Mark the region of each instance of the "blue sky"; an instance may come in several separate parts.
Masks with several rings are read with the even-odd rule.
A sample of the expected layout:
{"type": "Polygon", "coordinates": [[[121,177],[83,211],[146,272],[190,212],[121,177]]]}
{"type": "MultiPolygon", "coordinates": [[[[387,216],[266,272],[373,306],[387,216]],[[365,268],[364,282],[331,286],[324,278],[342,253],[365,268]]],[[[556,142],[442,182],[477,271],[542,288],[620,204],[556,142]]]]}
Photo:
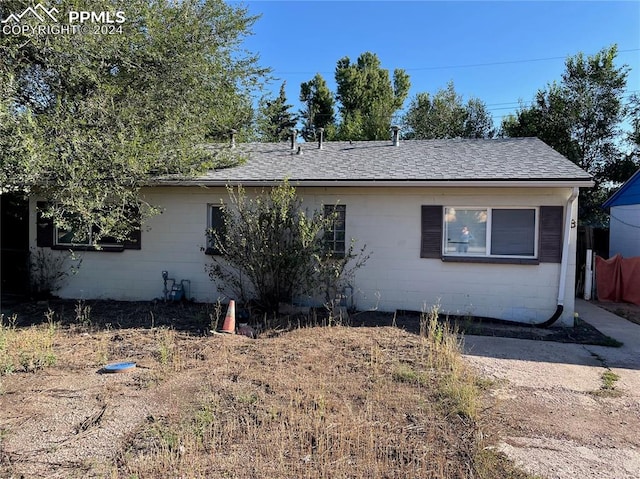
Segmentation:
{"type": "Polygon", "coordinates": [[[497,128],[503,116],[515,111],[519,101],[530,102],[538,89],[561,77],[566,57],[580,52],[592,54],[616,42],[620,51],[617,63],[631,66],[627,87],[628,92],[640,91],[640,1],[439,1],[282,1],[256,0],[243,3],[251,14],[262,14],[254,28],[254,34],[243,44],[248,50],[259,53],[262,65],[272,67],[275,79],[269,88],[276,93],[285,79],[287,99],[298,110],[300,106],[298,99],[300,83],[320,72],[335,92],[334,70],[337,61],[346,55],[353,61],[366,50],[376,53],[385,69],[403,68],[410,76],[412,85],[405,107],[417,92],[436,92],[452,80],[465,101],[472,97],[482,99],[492,114],[497,128]]]}

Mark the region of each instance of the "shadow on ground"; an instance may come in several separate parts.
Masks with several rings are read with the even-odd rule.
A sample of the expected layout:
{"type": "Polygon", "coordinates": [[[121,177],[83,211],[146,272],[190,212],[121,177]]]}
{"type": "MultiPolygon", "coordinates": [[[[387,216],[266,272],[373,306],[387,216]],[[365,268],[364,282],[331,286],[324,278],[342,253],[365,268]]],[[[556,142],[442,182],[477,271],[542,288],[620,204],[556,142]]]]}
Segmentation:
{"type": "MultiPolygon", "coordinates": [[[[226,312],[226,306],[206,303],[176,302],[131,302],[104,300],[87,301],[53,299],[39,302],[3,301],[1,310],[6,320],[16,314],[18,327],[44,322],[53,311],[53,320],[64,326],[79,326],[100,329],[108,328],[115,329],[168,327],[195,335],[206,335],[221,326],[226,312]]],[[[561,327],[539,328],[483,318],[457,318],[441,317],[441,321],[467,335],[501,337],[616,347],[622,344],[605,335],[589,324],[578,319],[573,327],[561,327]]],[[[284,331],[300,327],[339,324],[357,327],[373,327],[394,326],[416,334],[420,333],[421,314],[410,312],[387,313],[376,311],[352,312],[346,320],[329,320],[325,311],[317,309],[308,315],[284,316],[276,318],[261,314],[254,314],[247,321],[263,330],[268,329],[284,331]]]]}

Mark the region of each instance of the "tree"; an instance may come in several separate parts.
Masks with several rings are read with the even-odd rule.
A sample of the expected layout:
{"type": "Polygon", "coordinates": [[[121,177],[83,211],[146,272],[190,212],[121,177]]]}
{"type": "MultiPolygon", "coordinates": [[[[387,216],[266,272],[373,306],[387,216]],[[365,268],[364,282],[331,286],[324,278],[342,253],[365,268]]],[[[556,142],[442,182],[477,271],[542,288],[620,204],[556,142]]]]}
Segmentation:
{"type": "MultiPolygon", "coordinates": [[[[80,34],[33,35],[5,34],[0,39],[0,130],[2,134],[0,154],[0,189],[37,193],[50,199],[51,208],[46,212],[59,227],[72,230],[80,237],[90,232],[95,243],[104,235],[122,239],[140,224],[140,216],[152,214],[155,209],[140,199],[139,188],[157,174],[192,174],[208,167],[222,167],[237,160],[228,153],[215,155],[199,145],[227,136],[229,128],[244,125],[250,112],[250,93],[265,72],[257,66],[256,56],[242,54],[238,47],[256,19],[248,15],[246,9],[231,7],[220,0],[156,1],[93,1],[92,8],[97,11],[121,10],[127,21],[112,26],[123,29],[121,34],[86,35],[80,34]]],[[[1,14],[20,13],[29,2],[3,3],[1,14]]],[[[54,4],[61,13],[74,10],[77,1],[59,0],[54,4]]],[[[39,20],[26,16],[21,20],[38,26],[39,20]]]]}
{"type": "MultiPolygon", "coordinates": [[[[640,167],[640,96],[637,94],[632,94],[629,98],[626,106],[627,118],[631,126],[631,130],[626,133],[625,139],[629,149],[622,158],[608,166],[607,171],[607,179],[620,185],[632,176],[640,167]]],[[[606,194],[609,196],[613,193],[613,189],[606,194]]]]}
{"type": "Polygon", "coordinates": [[[627,140],[630,145],[632,150],[631,154],[635,157],[636,160],[640,160],[640,94],[634,93],[630,98],[627,105],[627,110],[628,118],[631,124],[632,129],[627,136],[627,140]]]}
{"type": "Polygon", "coordinates": [[[314,141],[316,138],[316,133],[319,128],[324,128],[326,139],[332,139],[335,134],[335,128],[334,98],[323,77],[318,72],[311,81],[301,83],[300,95],[299,99],[305,105],[304,109],[299,112],[303,123],[301,134],[306,141],[314,141]]]}
{"type": "Polygon", "coordinates": [[[337,88],[336,98],[340,103],[340,110],[341,120],[337,134],[340,139],[365,140],[380,140],[389,138],[389,131],[394,113],[401,108],[407,96],[410,86],[409,77],[404,70],[395,69],[393,75],[393,84],[390,79],[388,70],[381,68],[380,60],[374,53],[366,52],[359,56],[356,63],[352,64],[347,56],[337,62],[335,73],[337,88]]]}
{"type": "Polygon", "coordinates": [[[462,137],[467,138],[474,138],[478,139],[483,138],[493,138],[496,133],[493,122],[493,120],[486,107],[486,104],[477,98],[472,98],[468,100],[465,108],[466,114],[464,129],[462,137]]]}
{"type": "Polygon", "coordinates": [[[302,200],[297,196],[295,188],[286,181],[280,185],[253,198],[248,197],[242,187],[235,189],[228,187],[230,202],[220,206],[225,227],[215,230],[209,230],[208,234],[219,256],[214,256],[208,271],[212,280],[221,280],[220,292],[230,292],[246,302],[252,300],[263,311],[278,312],[279,302],[290,302],[296,294],[317,297],[321,295],[329,309],[333,309],[336,293],[355,271],[367,261],[369,255],[364,253],[365,247],[356,255],[353,240],[344,255],[334,255],[323,232],[330,230],[334,219],[333,215],[318,211],[308,214],[302,206],[302,200]]]}
{"type": "Polygon", "coordinates": [[[285,89],[286,81],[281,85],[278,97],[274,99],[263,98],[258,109],[257,128],[259,139],[263,142],[273,142],[286,141],[290,135],[290,130],[296,126],[297,118],[290,110],[293,106],[287,104],[285,89]]]}
{"type": "Polygon", "coordinates": [[[404,122],[410,130],[405,134],[405,138],[422,139],[451,138],[489,138],[494,136],[493,121],[482,101],[476,98],[471,98],[465,106],[462,96],[455,91],[453,82],[448,82],[446,89],[439,89],[432,98],[428,93],[419,93],[414,97],[404,118],[404,122]]]}
{"type": "Polygon", "coordinates": [[[618,49],[615,45],[604,49],[592,56],[585,57],[582,53],[567,58],[560,83],[550,83],[546,89],[538,90],[532,106],[520,108],[516,114],[505,119],[502,125],[502,133],[507,136],[537,136],[582,168],[594,176],[596,184],[594,189],[583,193],[581,200],[581,216],[584,222],[590,224],[603,224],[606,220],[600,208],[606,182],[620,180],[627,168],[622,167],[626,157],[620,147],[621,125],[626,111],[623,98],[629,68],[625,65],[618,67],[614,64],[618,49]]]}

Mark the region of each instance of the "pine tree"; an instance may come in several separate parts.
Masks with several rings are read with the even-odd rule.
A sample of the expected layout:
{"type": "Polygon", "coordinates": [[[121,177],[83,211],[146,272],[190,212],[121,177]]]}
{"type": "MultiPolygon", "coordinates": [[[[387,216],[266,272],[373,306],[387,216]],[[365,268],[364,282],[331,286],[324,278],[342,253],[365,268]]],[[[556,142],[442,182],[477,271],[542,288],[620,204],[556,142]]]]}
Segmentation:
{"type": "Polygon", "coordinates": [[[290,134],[290,130],[296,126],[297,120],[297,116],[290,111],[292,105],[287,104],[285,89],[286,81],[281,85],[278,97],[274,99],[266,98],[262,99],[258,110],[257,127],[258,137],[261,142],[274,142],[287,141],[290,134]]]}
{"type": "Polygon", "coordinates": [[[302,137],[307,141],[315,141],[318,128],[323,128],[325,132],[325,138],[331,140],[335,135],[335,126],[334,99],[333,94],[329,89],[323,77],[318,72],[312,80],[301,83],[300,101],[305,104],[305,108],[299,112],[302,120],[302,137]]]}
{"type": "Polygon", "coordinates": [[[341,122],[338,131],[339,138],[347,140],[380,140],[389,139],[391,122],[394,113],[400,109],[407,96],[410,86],[409,77],[404,70],[398,69],[394,70],[392,83],[388,70],[381,68],[380,61],[375,53],[366,52],[359,56],[356,63],[352,64],[347,56],[338,61],[335,73],[337,88],[336,98],[340,103],[341,122]]]}

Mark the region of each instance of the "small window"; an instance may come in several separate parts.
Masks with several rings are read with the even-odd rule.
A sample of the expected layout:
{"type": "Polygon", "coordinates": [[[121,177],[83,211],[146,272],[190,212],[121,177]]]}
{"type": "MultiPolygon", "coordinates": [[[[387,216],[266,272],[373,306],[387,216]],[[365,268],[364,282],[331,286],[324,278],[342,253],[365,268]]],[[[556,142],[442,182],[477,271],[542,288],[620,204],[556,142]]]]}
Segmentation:
{"type": "Polygon", "coordinates": [[[208,204],[207,237],[207,247],[204,254],[215,255],[220,255],[221,253],[220,249],[216,246],[212,233],[217,232],[217,233],[222,241],[224,238],[224,226],[225,228],[223,212],[221,205],[216,205],[208,204]]]}
{"type": "Polygon", "coordinates": [[[461,208],[446,207],[444,218],[444,247],[445,255],[534,258],[536,254],[536,244],[537,216],[535,208],[461,208]]]}
{"type": "Polygon", "coordinates": [[[324,205],[324,212],[325,216],[334,218],[333,219],[331,227],[326,233],[325,239],[326,239],[328,248],[335,256],[344,257],[346,250],[346,205],[324,205]]]}

